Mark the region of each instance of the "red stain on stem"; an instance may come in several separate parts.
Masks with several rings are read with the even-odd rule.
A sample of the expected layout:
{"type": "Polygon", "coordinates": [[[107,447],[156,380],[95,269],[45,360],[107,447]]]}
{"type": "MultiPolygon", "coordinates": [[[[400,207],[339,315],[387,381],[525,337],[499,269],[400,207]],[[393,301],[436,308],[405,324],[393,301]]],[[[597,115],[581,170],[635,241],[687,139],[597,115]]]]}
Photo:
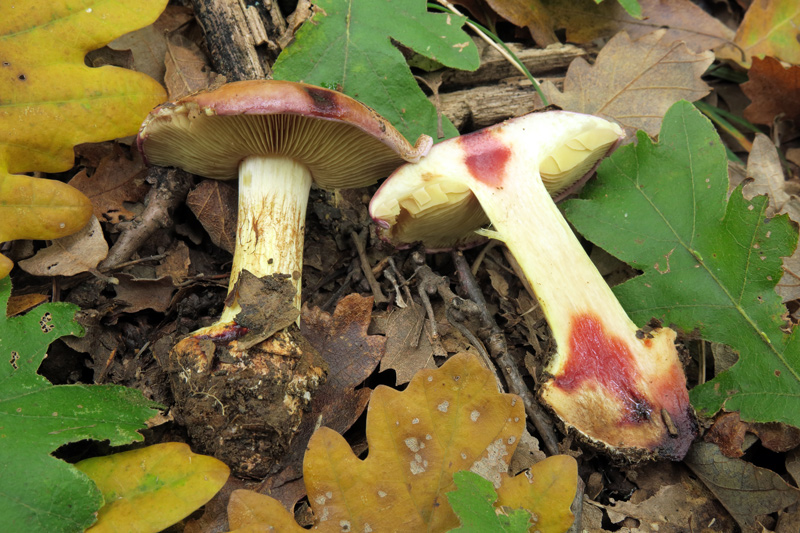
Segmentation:
{"type": "Polygon", "coordinates": [[[464,161],[469,171],[475,179],[495,187],[501,186],[505,177],[505,167],[511,155],[511,150],[489,130],[480,130],[480,131],[459,137],[459,141],[467,155],[464,161]]]}
{"type": "Polygon", "coordinates": [[[568,349],[568,361],[561,375],[555,377],[555,384],[564,391],[573,391],[586,382],[593,383],[603,388],[620,399],[627,412],[625,418],[630,423],[645,423],[653,414],[653,405],[636,385],[638,374],[633,356],[625,342],[607,333],[599,319],[593,315],[587,313],[573,318],[568,349]]]}

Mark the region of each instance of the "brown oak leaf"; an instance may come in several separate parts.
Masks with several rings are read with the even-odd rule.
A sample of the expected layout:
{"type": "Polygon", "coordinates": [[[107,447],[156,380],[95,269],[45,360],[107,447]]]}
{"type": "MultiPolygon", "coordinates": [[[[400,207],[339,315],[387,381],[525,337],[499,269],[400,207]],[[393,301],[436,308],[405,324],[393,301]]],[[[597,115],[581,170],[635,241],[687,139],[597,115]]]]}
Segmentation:
{"type": "Polygon", "coordinates": [[[753,123],[771,125],[778,114],[782,114],[784,119],[798,121],[800,118],[800,66],[791,66],[787,69],[776,59],[770,56],[763,59],[754,58],[751,68],[748,73],[749,80],[741,85],[741,89],[752,102],[744,111],[744,117],[753,123]]]}

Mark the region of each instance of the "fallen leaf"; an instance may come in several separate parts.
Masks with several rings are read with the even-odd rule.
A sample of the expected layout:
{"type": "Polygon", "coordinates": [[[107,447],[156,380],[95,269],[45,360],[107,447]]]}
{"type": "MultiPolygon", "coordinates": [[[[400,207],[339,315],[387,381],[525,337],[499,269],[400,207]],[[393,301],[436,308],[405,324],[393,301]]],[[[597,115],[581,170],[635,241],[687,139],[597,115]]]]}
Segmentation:
{"type": "Polygon", "coordinates": [[[776,59],[772,57],[766,57],[762,59],[755,58],[748,73],[748,81],[740,85],[741,89],[752,102],[744,111],[744,118],[756,124],[772,125],[778,115],[782,115],[780,120],[800,121],[800,72],[800,66],[796,65],[785,67],[776,59]]]}
{"type": "Polygon", "coordinates": [[[165,63],[166,67],[165,82],[169,95],[169,100],[175,100],[192,93],[208,88],[218,76],[212,71],[208,59],[197,44],[180,34],[172,34],[167,41],[165,63]]]}
{"type": "Polygon", "coordinates": [[[167,51],[167,44],[168,34],[176,30],[194,18],[191,8],[181,6],[169,5],[153,24],[144,27],[140,29],[126,34],[109,43],[108,47],[114,50],[128,50],[132,53],[135,71],[144,73],[158,81],[165,80],[165,55],[167,51]]]}
{"type": "Polygon", "coordinates": [[[166,256],[162,262],[156,266],[156,276],[159,278],[166,276],[170,276],[175,284],[179,283],[189,276],[189,268],[191,264],[190,251],[187,245],[181,240],[176,240],[174,244],[165,252],[166,256]]]}
{"type": "Polygon", "coordinates": [[[107,256],[109,248],[99,222],[93,215],[83,229],[71,235],[54,240],[51,245],[39,251],[31,258],[19,262],[19,266],[30,274],[38,276],[70,276],[87,271],[94,268],[107,256]]]}
{"type": "Polygon", "coordinates": [[[117,299],[122,303],[126,304],[122,311],[129,314],[148,309],[163,313],[167,310],[173,294],[176,289],[171,278],[166,276],[158,279],[147,279],[135,278],[131,275],[126,273],[120,273],[115,275],[119,283],[113,286],[117,299]]]}
{"type": "Polygon", "coordinates": [[[433,347],[426,334],[425,327],[427,316],[423,308],[412,301],[407,307],[394,309],[376,317],[376,321],[382,322],[382,328],[387,339],[386,352],[379,367],[382,372],[389,369],[396,370],[396,385],[407,383],[421,369],[435,368],[433,347]]]}
{"type": "Polygon", "coordinates": [[[747,531],[756,531],[756,517],[781,510],[798,501],[800,494],[797,489],[789,485],[777,474],[769,470],[757,467],[743,460],[728,458],[721,454],[717,445],[697,441],[691,448],[685,459],[687,465],[714,494],[742,528],[747,531]]]}
{"type": "Polygon", "coordinates": [[[589,43],[599,38],[609,38],[621,31],[627,32],[632,39],[638,39],[655,30],[663,28],[667,31],[664,37],[664,43],[685,42],[690,51],[698,53],[717,47],[733,38],[734,32],[726,26],[718,19],[710,15],[690,0],[639,0],[642,11],[642,20],[632,17],[617,1],[607,0],[598,5],[594,0],[541,0],[556,29],[566,28],[567,41],[575,43],[589,43]]]}
{"type": "Polygon", "coordinates": [[[629,129],[641,129],[654,137],[658,134],[664,114],[670,106],[681,99],[698,100],[710,92],[710,87],[701,80],[701,76],[714,59],[714,54],[710,52],[694,54],[683,43],[666,41],[666,30],[659,30],[632,42],[625,32],[616,35],[605,45],[598,55],[594,65],[590,65],[582,58],[577,58],[570,64],[564,84],[564,92],[559,91],[552,82],[547,81],[541,86],[550,101],[566,110],[596,115],[616,121],[629,129]]]}
{"type": "MultiPolygon", "coordinates": [[[[759,195],[766,195],[769,199],[769,205],[765,212],[766,216],[771,218],[778,214],[786,214],[793,220],[800,223],[800,198],[790,193],[778,152],[771,140],[766,135],[759,133],[755,137],[748,160],[746,177],[752,181],[744,185],[743,192],[745,198],[751,199],[759,195]]],[[[800,285],[797,273],[800,273],[800,249],[796,249],[790,257],[783,259],[783,267],[784,273],[775,289],[785,303],[800,297],[800,285]]]]}
{"type": "Polygon", "coordinates": [[[730,458],[737,458],[744,455],[743,447],[746,433],[748,428],[747,424],[741,421],[738,413],[724,413],[716,418],[713,425],[705,435],[704,440],[709,443],[716,444],[723,455],[730,458]]]}
{"type": "Polygon", "coordinates": [[[366,407],[372,392],[368,387],[356,388],[373,372],[384,353],[386,338],[379,335],[367,335],[367,329],[370,323],[374,298],[351,294],[342,299],[337,305],[333,315],[324,312],[317,308],[304,308],[301,329],[302,333],[328,365],[328,376],[326,382],[318,388],[311,402],[310,412],[306,412],[294,438],[290,452],[280,463],[280,474],[270,480],[270,494],[289,508],[305,493],[305,487],[297,487],[281,490],[281,485],[302,477],[303,456],[307,445],[316,428],[324,426],[342,434],[350,428],[366,407]]]}
{"type": "MultiPolygon", "coordinates": [[[[564,531],[573,520],[569,508],[574,497],[577,466],[572,458],[566,457],[535,464],[530,476],[523,474],[512,479],[507,473],[509,461],[525,422],[522,403],[515,395],[497,393],[492,373],[484,368],[476,357],[460,354],[451,358],[440,369],[419,371],[403,393],[380,385],[373,394],[367,416],[368,455],[364,461],[353,454],[349,444],[336,432],[324,427],[316,432],[309,443],[304,463],[304,476],[318,531],[448,531],[460,523],[444,496],[454,489],[453,474],[461,470],[469,470],[492,482],[499,496],[496,506],[517,506],[517,497],[525,499],[525,507],[547,527],[538,528],[544,532],[564,531]],[[540,464],[542,469],[554,467],[552,473],[537,476],[536,469],[540,464]]],[[[229,510],[229,523],[240,531],[292,531],[301,532],[292,515],[276,502],[263,495],[233,493],[229,510]]]]}
{"type": "Polygon", "coordinates": [[[554,24],[548,12],[542,4],[541,0],[487,0],[488,6],[500,16],[519,27],[527,27],[536,43],[542,48],[559,41],[554,32],[554,24]]]}
{"type": "Polygon", "coordinates": [[[734,44],[721,47],[717,52],[717,57],[721,59],[730,59],[749,69],[753,57],[761,58],[771,56],[791,64],[800,64],[800,48],[797,41],[800,36],[800,4],[795,0],[754,0],[749,6],[733,40],[734,44]]]}
{"type": "Polygon", "coordinates": [[[115,224],[121,221],[134,218],[134,213],[125,208],[124,202],[138,202],[142,201],[149,188],[145,180],[147,170],[137,150],[133,150],[129,159],[118,145],[112,153],[103,158],[91,177],[85,169],[76,174],[68,183],[87,195],[91,200],[95,216],[101,220],[115,224]]]}
{"type": "MultiPolygon", "coordinates": [[[[3,157],[0,155],[0,242],[21,239],[58,239],[74,233],[86,225],[91,217],[92,207],[88,198],[75,188],[61,182],[5,173],[3,157]]],[[[11,270],[14,264],[0,253],[0,278],[4,278],[11,270]]]]}
{"type": "Polygon", "coordinates": [[[0,159],[8,162],[7,170],[13,174],[31,171],[62,172],[73,166],[73,146],[80,143],[101,141],[135,134],[146,114],[166,97],[160,84],[144,74],[115,67],[89,68],[83,62],[87,52],[101,47],[120,35],[153,22],[165,7],[167,0],[122,0],[114,2],[87,0],[80,3],[80,8],[67,0],[55,0],[51,2],[0,3],[0,55],[3,59],[0,80],[0,159]]]}
{"type": "Polygon", "coordinates": [[[214,244],[231,253],[235,250],[236,236],[238,197],[237,191],[232,187],[217,180],[206,179],[202,181],[198,187],[188,193],[186,203],[209,235],[214,244]]]}
{"type": "MultiPolygon", "coordinates": [[[[639,528],[632,530],[638,533],[682,533],[692,530],[692,526],[698,527],[700,507],[709,508],[710,503],[704,495],[690,492],[682,485],[669,485],[663,487],[653,496],[639,503],[624,502],[616,502],[605,507],[612,524],[619,524],[627,518],[636,519],[639,523],[639,528]]],[[[717,527],[702,530],[705,531],[726,531],[717,527]]]]}
{"type": "Polygon", "coordinates": [[[9,298],[6,311],[6,317],[12,317],[21,314],[31,309],[36,306],[49,300],[49,296],[44,294],[32,293],[33,294],[17,295],[13,295],[9,298]]]}
{"type": "Polygon", "coordinates": [[[99,511],[96,523],[86,532],[97,533],[124,531],[153,532],[160,531],[184,518],[207,502],[225,483],[229,475],[229,468],[217,459],[192,453],[188,445],[181,443],[162,443],[134,450],[84,460],[77,463],[76,468],[91,478],[105,497],[105,504],[99,511]]]}

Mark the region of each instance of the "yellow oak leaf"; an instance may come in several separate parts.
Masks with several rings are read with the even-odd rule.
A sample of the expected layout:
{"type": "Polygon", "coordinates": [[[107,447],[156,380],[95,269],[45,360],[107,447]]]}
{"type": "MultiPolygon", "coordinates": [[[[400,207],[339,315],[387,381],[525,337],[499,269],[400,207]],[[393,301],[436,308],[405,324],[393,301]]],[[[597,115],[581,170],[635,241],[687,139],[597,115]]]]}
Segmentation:
{"type": "MultiPolygon", "coordinates": [[[[494,376],[473,356],[459,353],[439,368],[419,371],[403,393],[384,386],[377,387],[370,400],[366,432],[370,452],[365,460],[359,459],[341,435],[327,428],[320,428],[309,441],[304,463],[304,478],[310,504],[316,520],[315,531],[416,531],[445,532],[457,527],[460,522],[450,506],[446,493],[455,490],[453,473],[470,469],[493,483],[498,492],[496,507],[506,506],[526,509],[531,515],[531,529],[547,533],[563,531],[574,521],[569,509],[576,492],[577,468],[574,459],[566,457],[537,464],[528,472],[512,478],[508,473],[509,463],[525,424],[524,406],[516,395],[497,393],[494,376]]],[[[228,507],[229,524],[237,533],[261,531],[304,531],[278,502],[267,496],[242,490],[233,492],[228,507]]]]}
{"type": "MultiPolygon", "coordinates": [[[[62,183],[16,175],[29,171],[62,172],[72,167],[74,159],[73,146],[80,143],[101,141],[134,134],[150,109],[165,99],[165,91],[156,81],[143,74],[111,66],[91,68],[84,64],[85,53],[101,47],[122,34],[152,23],[164,9],[168,0],[54,0],[45,2],[27,1],[0,2],[0,242],[19,238],[54,239],[68,235],[82,228],[91,216],[91,205],[82,193],[62,183]]],[[[0,279],[8,274],[13,264],[8,258],[0,255],[0,279]]]]}
{"type": "Polygon", "coordinates": [[[86,532],[97,533],[123,531],[158,532],[179,521],[206,503],[222,488],[229,476],[229,468],[222,462],[212,457],[192,453],[188,446],[182,443],[163,443],[135,450],[80,461],[75,466],[94,481],[102,493],[106,502],[98,514],[98,521],[86,532]]]}

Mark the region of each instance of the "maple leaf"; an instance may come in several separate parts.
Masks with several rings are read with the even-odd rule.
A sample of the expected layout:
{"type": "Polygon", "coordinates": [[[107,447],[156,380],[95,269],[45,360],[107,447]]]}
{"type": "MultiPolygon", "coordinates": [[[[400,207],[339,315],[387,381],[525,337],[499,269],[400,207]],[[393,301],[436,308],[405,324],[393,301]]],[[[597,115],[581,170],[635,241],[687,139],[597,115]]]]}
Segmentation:
{"type": "Polygon", "coordinates": [[[82,335],[82,329],[73,319],[77,306],[61,303],[44,304],[20,317],[6,318],[5,310],[11,289],[10,278],[0,279],[0,356],[4,362],[0,367],[0,472],[0,493],[15,496],[0,498],[0,514],[3,518],[3,525],[11,531],[44,531],[53,532],[82,530],[95,520],[94,513],[102,506],[103,498],[89,478],[67,463],[54,458],[50,453],[64,444],[86,439],[108,440],[112,446],[143,439],[137,430],[145,428],[144,422],[155,414],[156,404],[145,399],[139,391],[119,386],[53,385],[37,372],[49,344],[57,338],[67,335],[82,335]]]}
{"type": "Polygon", "coordinates": [[[766,197],[744,198],[739,187],[728,197],[727,154],[712,124],[688,102],[678,102],[666,114],[657,145],[640,131],[637,146],[629,145],[618,150],[599,167],[598,178],[587,186],[580,200],[567,202],[564,213],[584,236],[645,274],[615,287],[614,292],[635,323],[645,323],[654,318],[688,332],[697,330],[704,339],[730,346],[739,353],[739,361],[707,383],[695,387],[689,395],[700,414],[711,415],[721,409],[740,412],[743,421],[779,421],[800,427],[800,336],[783,332],[785,308],[774,289],[781,275],[781,258],[791,255],[797,244],[798,233],[785,215],[768,218],[766,197]]]}
{"type": "MultiPolygon", "coordinates": [[[[283,51],[273,66],[275,78],[303,82],[339,90],[372,107],[409,139],[416,139],[423,133],[436,138],[439,127],[439,117],[435,108],[418,86],[400,50],[392,44],[392,38],[418,53],[451,68],[474,70],[480,65],[477,49],[471,38],[461,28],[466,19],[457,15],[441,13],[427,13],[424,0],[321,0],[315,2],[316,12],[297,32],[295,42],[283,51]]],[[[456,136],[458,132],[446,117],[441,117],[444,137],[456,136]]]]}
{"type": "MultiPolygon", "coordinates": [[[[575,495],[577,465],[571,457],[557,456],[533,465],[529,475],[521,474],[513,478],[507,474],[508,462],[516,447],[525,422],[522,403],[516,396],[497,392],[493,375],[473,356],[458,353],[438,369],[420,371],[402,393],[381,385],[373,393],[367,416],[367,438],[370,448],[367,458],[363,461],[353,454],[348,443],[336,432],[324,427],[316,432],[309,443],[304,462],[304,478],[319,531],[420,531],[443,532],[458,526],[459,522],[445,496],[455,488],[453,475],[460,470],[471,470],[492,482],[498,493],[497,507],[525,508],[531,515],[532,530],[555,533],[566,530],[573,520],[569,507],[575,495]]],[[[235,491],[229,505],[229,521],[232,528],[302,532],[292,516],[274,499],[248,491],[235,491]]]]}
{"type": "Polygon", "coordinates": [[[762,59],[755,58],[748,73],[748,81],[741,84],[741,88],[744,93],[752,102],[743,112],[744,117],[753,123],[771,125],[777,115],[782,114],[784,120],[800,121],[800,73],[800,66],[792,66],[785,68],[777,59],[770,57],[762,59]]]}
{"type": "Polygon", "coordinates": [[[701,75],[713,61],[715,55],[710,51],[695,55],[682,43],[665,41],[666,30],[659,30],[632,42],[624,31],[616,35],[606,44],[598,55],[594,65],[590,66],[583,58],[577,58],[570,64],[564,84],[564,92],[559,91],[550,81],[543,83],[542,88],[551,102],[566,110],[596,115],[616,121],[628,128],[642,129],[651,135],[657,135],[664,114],[671,105],[681,99],[698,100],[710,92],[710,87],[701,80],[701,75]]]}
{"type": "MultiPolygon", "coordinates": [[[[57,0],[42,4],[35,2],[0,2],[0,241],[25,238],[54,239],[74,233],[88,223],[92,208],[84,196],[65,184],[12,175],[31,171],[62,172],[73,166],[73,146],[78,143],[99,141],[134,134],[148,111],[165,97],[164,89],[152,79],[142,74],[114,67],[90,68],[84,64],[84,57],[88,51],[101,47],[117,36],[152,22],[166,5],[166,0],[127,0],[116,2],[84,0],[78,4],[67,0],[57,0]]],[[[8,259],[0,255],[0,277],[5,277],[13,266],[8,259]]]]}
{"type": "Polygon", "coordinates": [[[795,0],[772,0],[768,1],[755,1],[751,3],[733,39],[734,44],[722,47],[716,52],[719,59],[730,59],[749,69],[753,57],[761,58],[771,56],[791,64],[800,64],[800,47],[797,42],[800,37],[800,4],[795,0]]]}

